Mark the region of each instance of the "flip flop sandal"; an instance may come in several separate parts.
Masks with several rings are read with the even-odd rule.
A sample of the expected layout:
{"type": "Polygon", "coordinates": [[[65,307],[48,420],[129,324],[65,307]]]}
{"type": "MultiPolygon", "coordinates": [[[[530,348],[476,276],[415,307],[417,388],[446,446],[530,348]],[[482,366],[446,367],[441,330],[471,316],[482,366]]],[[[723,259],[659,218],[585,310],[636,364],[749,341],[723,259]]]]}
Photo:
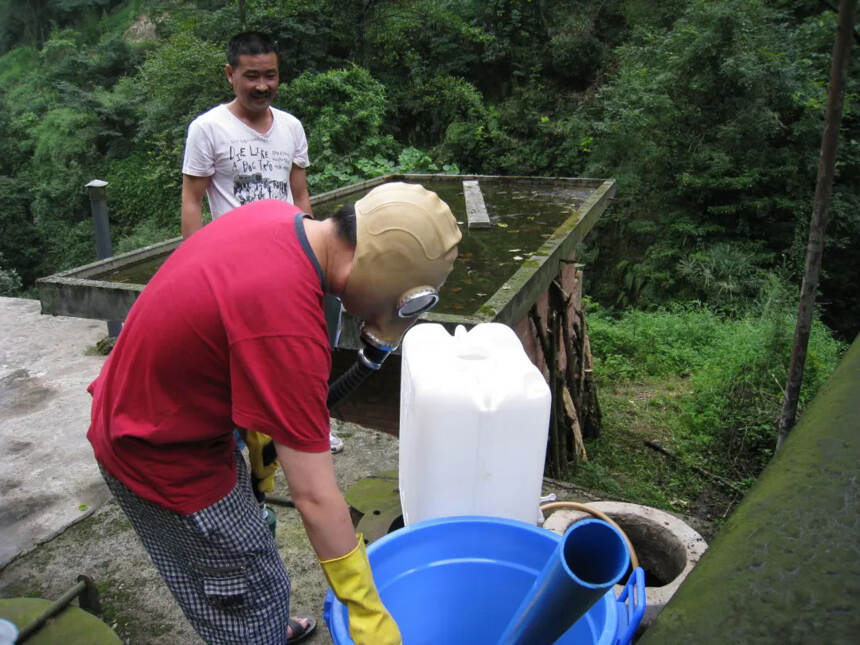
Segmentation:
{"type": "Polygon", "coordinates": [[[316,620],[311,615],[298,615],[294,618],[292,617],[288,619],[288,625],[292,630],[293,636],[287,639],[287,644],[292,645],[303,641],[311,635],[315,631],[317,624],[316,620]],[[295,618],[303,619],[307,621],[307,627],[303,627],[295,618]]]}

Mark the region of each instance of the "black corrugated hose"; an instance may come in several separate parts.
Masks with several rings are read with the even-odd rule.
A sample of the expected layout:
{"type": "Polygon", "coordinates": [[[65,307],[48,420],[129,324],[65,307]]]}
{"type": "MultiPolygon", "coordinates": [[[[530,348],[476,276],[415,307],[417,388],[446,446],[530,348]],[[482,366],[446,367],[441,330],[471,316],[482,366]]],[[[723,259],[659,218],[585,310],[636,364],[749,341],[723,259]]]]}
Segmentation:
{"type": "Polygon", "coordinates": [[[379,370],[382,364],[389,355],[390,351],[377,348],[367,343],[364,348],[359,351],[357,360],[349,369],[330,385],[327,403],[329,409],[343,400],[350,394],[371,374],[379,370]]]}

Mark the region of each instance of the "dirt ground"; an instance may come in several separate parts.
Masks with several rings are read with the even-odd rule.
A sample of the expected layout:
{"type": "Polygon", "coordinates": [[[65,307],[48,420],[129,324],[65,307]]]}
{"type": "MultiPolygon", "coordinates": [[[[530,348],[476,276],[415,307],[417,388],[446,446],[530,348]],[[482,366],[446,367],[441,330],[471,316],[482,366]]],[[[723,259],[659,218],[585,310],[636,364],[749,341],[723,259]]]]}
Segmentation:
{"type": "MultiPolygon", "coordinates": [[[[0,573],[0,597],[38,597],[55,600],[75,584],[78,575],[87,575],[97,584],[103,611],[102,619],[129,645],[198,645],[202,642],[185,618],[143,549],[126,518],[112,499],[87,517],[57,536],[11,562],[0,573]]],[[[313,644],[332,643],[322,616],[323,599],[328,588],[295,509],[277,506],[276,542],[292,578],[291,613],[310,613],[318,619],[317,632],[305,642],[313,644]]],[[[333,421],[336,431],[345,440],[346,449],[334,458],[341,490],[346,491],[361,479],[398,468],[398,440],[393,436],[353,424],[333,421]]],[[[561,499],[585,502],[599,499],[595,495],[563,482],[544,480],[544,494],[554,493],[561,499]]],[[[288,498],[289,492],[282,475],[278,475],[274,496],[288,498]]]]}
{"type": "MultiPolygon", "coordinates": [[[[77,576],[83,574],[92,578],[98,585],[104,620],[129,645],[194,645],[202,642],[190,626],[159,576],[119,507],[111,500],[88,517],[75,524],[56,537],[13,561],[0,572],[0,597],[38,597],[55,600],[76,583],[77,576]]],[[[305,642],[317,644],[332,643],[321,616],[323,600],[328,587],[308,541],[297,512],[289,507],[275,507],[278,517],[276,532],[278,547],[292,578],[291,612],[313,614],[320,623],[316,633],[305,642]]],[[[345,491],[360,479],[397,467],[398,442],[395,437],[351,424],[336,422],[338,432],[345,442],[345,450],[334,458],[340,488],[345,491]]],[[[278,475],[274,496],[290,497],[283,476],[278,475]]]]}

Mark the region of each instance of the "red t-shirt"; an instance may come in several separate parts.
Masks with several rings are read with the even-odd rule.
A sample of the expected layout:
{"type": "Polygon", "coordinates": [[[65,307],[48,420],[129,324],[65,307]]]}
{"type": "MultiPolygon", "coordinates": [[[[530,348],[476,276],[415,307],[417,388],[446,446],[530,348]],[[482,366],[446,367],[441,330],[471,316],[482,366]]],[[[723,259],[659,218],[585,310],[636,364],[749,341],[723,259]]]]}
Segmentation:
{"type": "Polygon", "coordinates": [[[331,361],[324,311],[324,284],[321,269],[305,237],[303,221],[298,208],[280,201],[268,200],[248,204],[215,220],[179,246],[157,272],[132,307],[119,338],[97,379],[88,387],[93,397],[91,425],[87,435],[100,465],[140,497],[183,514],[199,511],[229,493],[236,481],[233,426],[257,430],[298,451],[321,452],[329,450],[329,417],[326,402],[331,361]]]}

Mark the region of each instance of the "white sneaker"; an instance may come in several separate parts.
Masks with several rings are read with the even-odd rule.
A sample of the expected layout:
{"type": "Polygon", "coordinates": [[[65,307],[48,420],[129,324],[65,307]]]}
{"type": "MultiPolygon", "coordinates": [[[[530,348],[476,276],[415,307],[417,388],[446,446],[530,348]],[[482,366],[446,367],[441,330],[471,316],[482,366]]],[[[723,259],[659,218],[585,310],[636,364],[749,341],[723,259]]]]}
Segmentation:
{"type": "Polygon", "coordinates": [[[342,451],[344,447],[343,441],[332,431],[330,431],[330,445],[331,453],[334,454],[338,453],[342,451]]]}

